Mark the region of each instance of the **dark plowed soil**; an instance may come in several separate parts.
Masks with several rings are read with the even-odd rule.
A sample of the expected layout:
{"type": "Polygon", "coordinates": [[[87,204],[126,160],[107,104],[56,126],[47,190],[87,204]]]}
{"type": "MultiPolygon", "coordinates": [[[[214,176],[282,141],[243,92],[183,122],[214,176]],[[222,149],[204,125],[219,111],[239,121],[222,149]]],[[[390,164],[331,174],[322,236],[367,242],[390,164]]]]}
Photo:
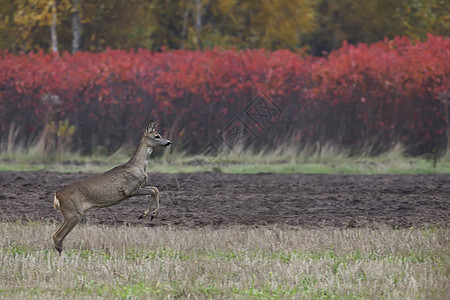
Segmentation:
{"type": "MultiPolygon", "coordinates": [[[[402,227],[450,224],[450,175],[378,175],[364,176],[342,175],[306,175],[302,174],[284,175],[275,174],[255,175],[240,175],[198,173],[194,174],[149,174],[149,184],[157,186],[161,192],[161,213],[153,222],[149,218],[142,220],[137,219],[148,205],[145,197],[131,198],[117,205],[102,209],[93,209],[86,214],[84,221],[90,224],[105,224],[110,225],[123,224],[153,226],[167,225],[189,227],[223,227],[233,225],[268,225],[314,227],[332,226],[337,227],[371,227],[383,225],[402,227]]],[[[60,212],[53,209],[53,192],[71,182],[91,175],[87,174],[69,174],[42,172],[0,172],[0,221],[31,220],[47,220],[60,222],[62,218],[60,212]]]]}

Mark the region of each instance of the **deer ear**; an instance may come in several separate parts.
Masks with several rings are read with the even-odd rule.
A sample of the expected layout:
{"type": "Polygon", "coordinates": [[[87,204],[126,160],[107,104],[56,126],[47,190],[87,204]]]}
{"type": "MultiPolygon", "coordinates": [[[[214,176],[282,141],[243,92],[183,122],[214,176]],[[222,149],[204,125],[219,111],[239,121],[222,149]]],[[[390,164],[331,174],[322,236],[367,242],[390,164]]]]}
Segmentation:
{"type": "Polygon", "coordinates": [[[154,121],[152,125],[152,127],[153,125],[152,130],[155,130],[159,123],[159,121],[154,121]]]}
{"type": "Polygon", "coordinates": [[[146,131],[149,132],[154,131],[156,127],[157,126],[159,121],[155,121],[155,123],[152,118],[149,122],[148,126],[146,131]]]}
{"type": "Polygon", "coordinates": [[[146,133],[148,133],[152,131],[153,125],[153,119],[151,119],[148,124],[146,131],[146,133]]]}

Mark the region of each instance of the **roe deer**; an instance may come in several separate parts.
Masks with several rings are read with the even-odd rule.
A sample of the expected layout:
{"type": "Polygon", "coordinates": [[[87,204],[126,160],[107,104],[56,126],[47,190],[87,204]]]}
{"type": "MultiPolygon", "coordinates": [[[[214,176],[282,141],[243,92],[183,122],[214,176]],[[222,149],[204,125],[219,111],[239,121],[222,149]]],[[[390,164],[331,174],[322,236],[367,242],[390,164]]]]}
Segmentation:
{"type": "Polygon", "coordinates": [[[108,207],[134,196],[139,196],[150,195],[151,199],[148,208],[139,218],[140,219],[148,215],[152,206],[156,202],[156,207],[152,214],[151,219],[155,218],[159,212],[159,190],[155,187],[145,187],[148,178],[146,168],[150,154],[152,153],[154,147],[167,147],[171,145],[170,141],[162,137],[155,129],[158,123],[151,120],[145,132],[135,153],[129,161],[102,174],[87,178],[71,184],[61,189],[55,193],[54,200],[54,205],[55,209],[59,208],[65,220],[62,225],[53,236],[56,250],[61,254],[63,241],[67,235],[81,220],[83,215],[90,209],[96,207],[108,207]]]}

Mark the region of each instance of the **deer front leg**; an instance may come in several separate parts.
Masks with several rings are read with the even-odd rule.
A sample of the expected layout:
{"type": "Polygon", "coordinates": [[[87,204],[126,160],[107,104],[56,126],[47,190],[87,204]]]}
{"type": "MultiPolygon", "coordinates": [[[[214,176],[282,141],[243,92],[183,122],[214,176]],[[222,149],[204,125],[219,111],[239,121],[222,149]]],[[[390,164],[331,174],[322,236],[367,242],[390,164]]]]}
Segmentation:
{"type": "MultiPolygon", "coordinates": [[[[138,219],[138,220],[146,217],[147,215],[148,217],[149,212],[155,201],[155,196],[152,195],[150,201],[148,208],[138,219]]],[[[153,217],[152,218],[153,220],[153,217]]]]}
{"type": "Polygon", "coordinates": [[[159,190],[155,187],[146,187],[141,189],[140,189],[133,195],[151,195],[152,197],[149,204],[148,208],[138,219],[144,218],[144,217],[148,216],[149,213],[151,208],[156,201],[156,207],[152,214],[151,220],[153,220],[159,213],[159,194],[160,194],[159,190]]]}
{"type": "Polygon", "coordinates": [[[144,172],[145,177],[142,179],[142,181],[139,186],[140,188],[144,188],[147,182],[148,178],[148,176],[146,172],[144,172]]]}

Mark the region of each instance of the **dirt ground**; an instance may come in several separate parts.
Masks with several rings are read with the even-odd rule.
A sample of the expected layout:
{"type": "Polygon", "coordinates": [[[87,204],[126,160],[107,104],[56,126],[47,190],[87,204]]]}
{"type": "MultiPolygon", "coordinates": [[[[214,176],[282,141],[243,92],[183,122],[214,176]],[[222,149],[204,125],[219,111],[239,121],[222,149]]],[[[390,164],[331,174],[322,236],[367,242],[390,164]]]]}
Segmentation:
{"type": "MultiPolygon", "coordinates": [[[[148,200],[144,198],[131,198],[117,205],[102,209],[93,209],[87,213],[84,222],[91,224],[100,224],[113,225],[122,224],[152,226],[201,227],[224,227],[232,225],[271,226],[297,226],[312,228],[328,226],[337,227],[375,227],[387,225],[395,228],[443,225],[447,227],[450,223],[450,175],[318,175],[296,174],[287,175],[277,174],[243,175],[196,173],[192,174],[149,174],[149,184],[157,186],[161,192],[161,208],[159,217],[152,221],[148,218],[141,220],[137,219],[147,207],[148,200]]],[[[88,174],[69,174],[45,172],[1,172],[0,177],[0,221],[10,221],[23,220],[61,222],[62,218],[60,212],[53,209],[53,193],[68,183],[92,175],[88,174]]]]}

